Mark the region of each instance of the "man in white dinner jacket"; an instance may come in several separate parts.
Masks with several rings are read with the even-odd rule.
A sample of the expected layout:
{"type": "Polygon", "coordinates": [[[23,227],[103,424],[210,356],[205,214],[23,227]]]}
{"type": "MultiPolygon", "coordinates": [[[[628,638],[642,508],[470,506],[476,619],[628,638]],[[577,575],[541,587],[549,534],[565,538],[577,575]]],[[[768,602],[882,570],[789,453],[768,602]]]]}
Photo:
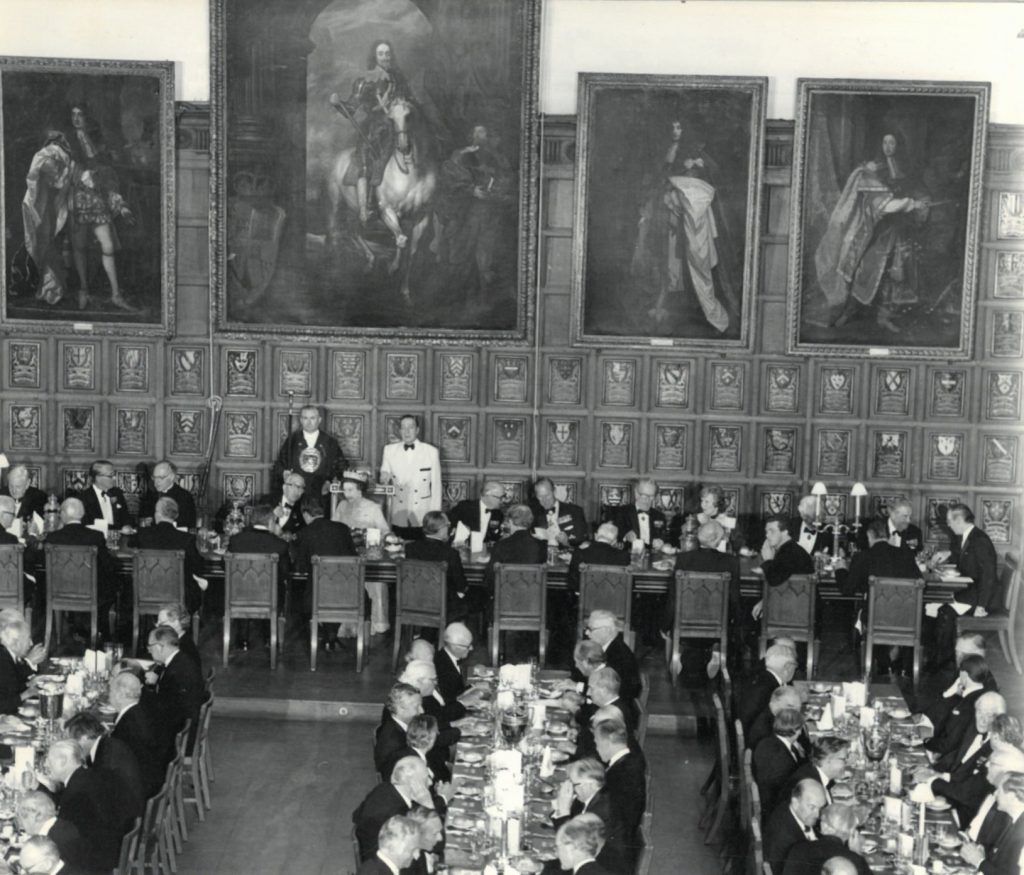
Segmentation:
{"type": "Polygon", "coordinates": [[[419,424],[416,416],[406,415],[400,420],[400,435],[402,440],[385,446],[381,466],[381,484],[394,484],[395,492],[389,507],[389,521],[394,532],[405,539],[417,539],[423,536],[423,516],[429,511],[440,511],[442,502],[440,458],[437,448],[419,440],[419,424]]]}

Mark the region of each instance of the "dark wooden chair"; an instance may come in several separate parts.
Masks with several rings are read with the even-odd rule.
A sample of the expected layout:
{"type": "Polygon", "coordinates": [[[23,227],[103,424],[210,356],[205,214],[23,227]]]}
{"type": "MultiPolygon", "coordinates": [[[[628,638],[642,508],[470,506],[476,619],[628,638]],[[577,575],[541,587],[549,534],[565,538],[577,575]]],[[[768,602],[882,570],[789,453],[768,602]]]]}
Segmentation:
{"type": "Polygon", "coordinates": [[[536,631],[539,635],[539,665],[543,667],[546,657],[547,635],[546,623],[547,601],[547,565],[495,563],[494,568],[494,599],[492,625],[490,631],[491,657],[493,666],[497,666],[501,633],[507,631],[536,631]]]}
{"type": "Polygon", "coordinates": [[[223,642],[223,666],[228,667],[231,635],[231,621],[237,619],[255,619],[268,620],[270,627],[270,660],[272,669],[276,669],[278,650],[278,554],[230,553],[224,555],[225,580],[223,642]]]}
{"type": "Polygon", "coordinates": [[[1021,579],[1020,556],[1017,551],[1009,551],[1005,554],[1003,567],[1000,576],[1005,595],[1004,610],[984,617],[966,616],[958,617],[957,622],[958,634],[969,632],[997,632],[1005,659],[1008,663],[1012,663],[1018,675],[1024,673],[1021,656],[1017,649],[1016,630],[1020,600],[1021,579]]]}
{"type": "Polygon", "coordinates": [[[31,608],[26,606],[24,600],[24,547],[20,544],[5,544],[0,546],[0,608],[14,608],[23,614],[31,628],[31,608]]]}
{"type": "Polygon", "coordinates": [[[701,821],[701,826],[706,826],[705,844],[714,844],[720,839],[725,816],[729,809],[731,792],[730,769],[729,736],[723,703],[716,691],[712,696],[715,714],[717,748],[716,750],[719,778],[717,782],[717,791],[712,802],[701,821]]]}
{"type": "Polygon", "coordinates": [[[925,583],[923,579],[899,578],[871,576],[869,580],[867,610],[868,614],[864,648],[864,676],[870,680],[874,645],[908,646],[913,648],[913,681],[916,687],[919,681],[920,667],[923,596],[925,583]]]}
{"type": "Polygon", "coordinates": [[[803,641],[807,643],[806,673],[807,679],[812,679],[815,657],[815,625],[817,592],[815,574],[793,575],[787,580],[777,586],[771,586],[764,580],[762,591],[762,617],[759,647],[760,657],[764,656],[770,639],[782,636],[788,637],[796,641],[803,641]]]}
{"type": "MultiPolygon", "coordinates": [[[[133,597],[131,654],[137,654],[140,629],[140,617],[145,616],[156,616],[163,605],[168,603],[185,604],[185,550],[175,550],[135,549],[133,553],[133,597]]],[[[195,627],[198,622],[193,619],[193,639],[199,642],[195,627]]]]}
{"type": "Polygon", "coordinates": [[[578,626],[577,636],[581,638],[586,619],[593,610],[607,610],[613,613],[623,625],[623,634],[628,644],[632,645],[631,619],[633,574],[629,567],[582,563],[580,567],[578,626]]]}
{"type": "Polygon", "coordinates": [[[312,558],[311,582],[310,671],[316,671],[318,647],[318,625],[325,622],[354,623],[357,629],[356,671],[362,672],[365,646],[369,636],[365,588],[365,560],[358,556],[314,556],[312,558]]]}
{"type": "Polygon", "coordinates": [[[447,594],[446,590],[447,572],[447,563],[405,559],[397,563],[396,574],[395,617],[393,668],[397,667],[403,639],[403,627],[428,627],[437,628],[439,641],[446,625],[447,594]]]}
{"type": "Polygon", "coordinates": [[[666,663],[671,675],[677,672],[674,667],[680,664],[680,638],[718,638],[722,664],[727,660],[729,593],[730,576],[727,572],[719,573],[676,571],[675,576],[676,597],[672,631],[666,646],[666,663]]]}
{"type": "MultiPolygon", "coordinates": [[[[98,613],[99,597],[97,572],[98,562],[98,548],[94,546],[44,544],[47,587],[47,614],[45,628],[45,647],[49,649],[53,628],[54,615],[62,611],[90,614],[90,646],[94,648],[98,645],[98,613]]],[[[110,610],[110,625],[112,629],[114,612],[110,610]]],[[[61,624],[58,620],[57,636],[59,641],[61,624]]]]}

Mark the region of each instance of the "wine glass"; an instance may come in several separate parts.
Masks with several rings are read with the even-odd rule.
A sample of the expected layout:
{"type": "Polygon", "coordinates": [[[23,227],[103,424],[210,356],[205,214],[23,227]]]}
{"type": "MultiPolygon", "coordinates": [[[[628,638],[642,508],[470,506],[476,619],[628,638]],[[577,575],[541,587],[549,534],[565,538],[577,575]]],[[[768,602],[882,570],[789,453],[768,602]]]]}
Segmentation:
{"type": "Polygon", "coordinates": [[[889,743],[889,734],[881,725],[876,725],[863,730],[862,737],[865,756],[870,760],[874,762],[878,762],[885,758],[889,743]]]}

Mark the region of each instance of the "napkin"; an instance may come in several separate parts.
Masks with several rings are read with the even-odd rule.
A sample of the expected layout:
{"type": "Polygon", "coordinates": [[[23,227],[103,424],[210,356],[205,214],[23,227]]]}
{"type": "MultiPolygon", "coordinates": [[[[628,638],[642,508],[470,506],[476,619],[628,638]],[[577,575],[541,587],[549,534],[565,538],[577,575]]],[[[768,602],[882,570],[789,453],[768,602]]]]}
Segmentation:
{"type": "Polygon", "coordinates": [[[860,707],[866,705],[866,687],[864,683],[860,682],[843,682],[843,694],[847,702],[855,707],[860,707]]]}
{"type": "Polygon", "coordinates": [[[469,539],[471,553],[476,554],[482,553],[484,549],[484,539],[483,532],[470,532],[469,539]]]}
{"type": "Polygon", "coordinates": [[[27,745],[14,747],[14,753],[15,757],[12,772],[16,777],[16,787],[21,787],[21,775],[27,771],[34,771],[35,767],[35,751],[33,747],[27,745]]]}
{"type": "Polygon", "coordinates": [[[84,680],[83,673],[79,672],[74,672],[67,677],[65,690],[68,694],[75,695],[82,695],[84,688],[84,680]]]}
{"type": "Polygon", "coordinates": [[[535,702],[532,707],[532,727],[535,729],[543,729],[546,717],[546,704],[542,702],[535,702]]]}
{"type": "Polygon", "coordinates": [[[831,699],[833,718],[837,720],[842,718],[845,716],[847,700],[845,696],[832,694],[831,699]]]}
{"type": "Polygon", "coordinates": [[[913,858],[914,844],[914,835],[911,833],[900,833],[898,837],[898,853],[901,858],[908,859],[913,858]]]}
{"type": "Polygon", "coordinates": [[[367,528],[365,531],[365,545],[368,547],[380,546],[381,542],[381,530],[377,528],[367,528]]]}
{"type": "Polygon", "coordinates": [[[884,816],[886,821],[898,823],[902,823],[902,801],[899,797],[886,796],[884,799],[884,816]]]}
{"type": "Polygon", "coordinates": [[[870,707],[865,706],[860,709],[860,725],[864,728],[870,728],[874,725],[875,719],[875,709],[870,707]]]}
{"type": "Polygon", "coordinates": [[[453,543],[457,545],[465,542],[470,539],[471,531],[463,522],[459,521],[457,524],[453,540],[453,543]]]}
{"type": "MultiPolygon", "coordinates": [[[[510,856],[518,856],[521,851],[521,822],[519,818],[509,818],[507,822],[506,833],[508,852],[510,856]]],[[[511,870],[506,867],[506,875],[511,870]]]]}
{"type": "Polygon", "coordinates": [[[105,519],[96,519],[93,523],[86,527],[100,532],[105,535],[109,529],[105,519]]]}
{"type": "Polygon", "coordinates": [[[542,757],[539,774],[541,778],[547,778],[552,776],[554,772],[554,769],[552,761],[552,751],[550,746],[545,746],[543,749],[542,757]]]}

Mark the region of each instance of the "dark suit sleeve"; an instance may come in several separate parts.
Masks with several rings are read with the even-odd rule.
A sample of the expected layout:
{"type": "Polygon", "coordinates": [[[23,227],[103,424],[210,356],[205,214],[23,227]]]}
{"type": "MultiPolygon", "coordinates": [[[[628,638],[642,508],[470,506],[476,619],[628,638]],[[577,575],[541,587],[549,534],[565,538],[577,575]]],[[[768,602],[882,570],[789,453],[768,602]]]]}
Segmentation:
{"type": "Polygon", "coordinates": [[[849,569],[839,569],[836,573],[836,582],[843,596],[850,596],[867,593],[869,572],[867,559],[868,555],[866,551],[860,551],[851,558],[849,569]]]}
{"type": "Polygon", "coordinates": [[[16,714],[21,703],[20,693],[23,688],[20,683],[16,667],[6,648],[2,648],[4,652],[0,652],[0,713],[7,714],[16,714]]]}

